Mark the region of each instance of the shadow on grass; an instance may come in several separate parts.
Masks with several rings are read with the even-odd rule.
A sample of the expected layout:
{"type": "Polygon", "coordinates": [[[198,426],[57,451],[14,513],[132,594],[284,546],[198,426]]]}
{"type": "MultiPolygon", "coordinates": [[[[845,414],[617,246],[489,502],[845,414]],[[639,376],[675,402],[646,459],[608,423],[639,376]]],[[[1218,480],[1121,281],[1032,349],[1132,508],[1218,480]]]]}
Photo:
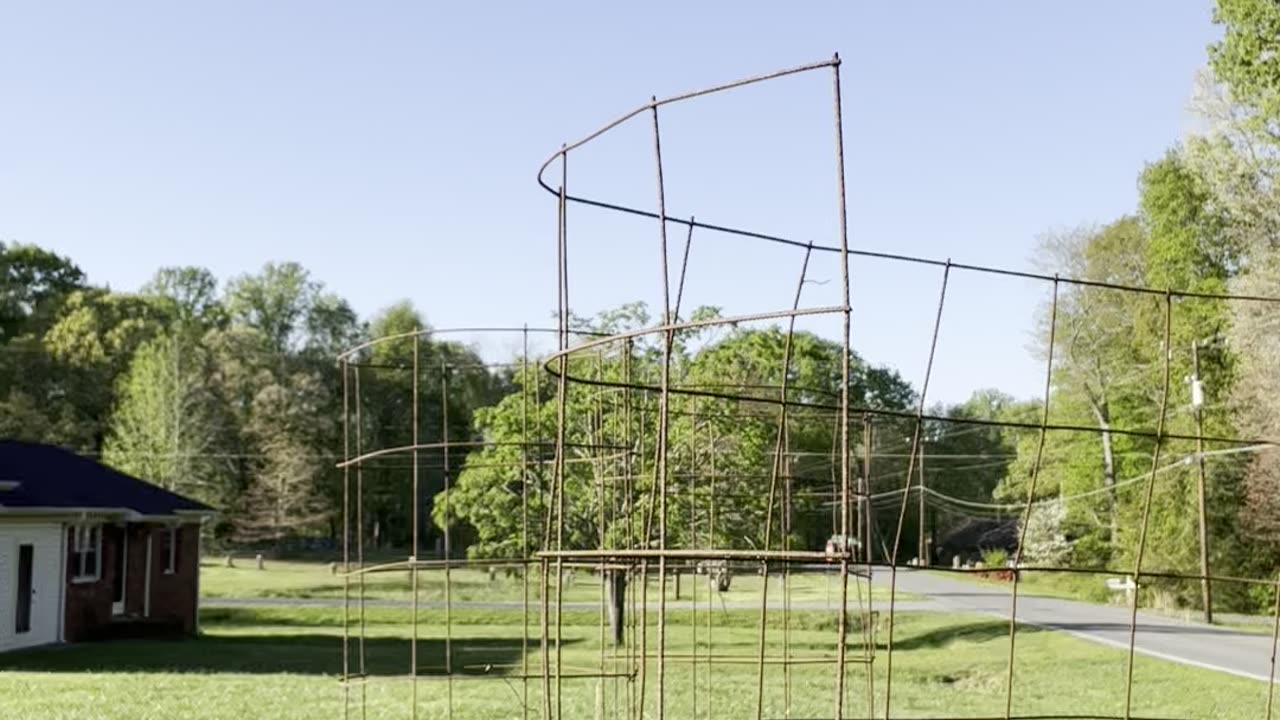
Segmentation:
{"type": "MultiPolygon", "coordinates": [[[[980,643],[1008,637],[1010,627],[1008,621],[992,621],[970,622],[947,626],[894,638],[894,650],[906,650],[939,648],[957,642],[980,643]]],[[[1028,633],[1041,632],[1042,628],[1020,624],[1017,631],[1020,636],[1028,633]]],[[[879,634],[881,639],[879,645],[883,650],[885,634],[883,628],[879,634]]]]}
{"type": "MultiPolygon", "coordinates": [[[[58,646],[0,654],[0,671],[69,673],[196,673],[340,675],[342,670],[342,640],[332,635],[308,634],[268,634],[260,635],[204,636],[187,640],[149,641],[119,641],[58,646]]],[[[521,639],[518,633],[510,637],[455,637],[451,639],[454,674],[502,674],[518,664],[522,656],[521,639]]],[[[364,640],[366,674],[376,676],[409,675],[411,642],[408,638],[373,637],[364,640]]],[[[419,675],[443,674],[446,647],[442,637],[418,640],[419,675]]],[[[360,641],[352,637],[350,644],[350,666],[352,674],[358,673],[360,641]]],[[[536,656],[541,640],[529,637],[528,646],[536,656]]]]}

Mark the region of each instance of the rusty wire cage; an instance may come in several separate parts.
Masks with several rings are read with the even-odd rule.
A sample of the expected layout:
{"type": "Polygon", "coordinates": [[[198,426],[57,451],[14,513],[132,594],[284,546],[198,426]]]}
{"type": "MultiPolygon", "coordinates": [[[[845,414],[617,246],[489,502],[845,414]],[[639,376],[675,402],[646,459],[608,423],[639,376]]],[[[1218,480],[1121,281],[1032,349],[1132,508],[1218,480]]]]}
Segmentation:
{"type": "MultiPolygon", "coordinates": [[[[1275,589],[1275,578],[1223,577],[1146,565],[1151,499],[1171,457],[1190,468],[1210,454],[1269,451],[1273,440],[1207,436],[1171,419],[1171,346],[1178,313],[1197,303],[1276,303],[1278,299],[1169,291],[860,250],[849,247],[839,57],[646,103],[577,142],[565,145],[542,166],[537,181],[556,201],[559,327],[493,329],[523,338],[520,437],[506,457],[521,518],[515,550],[501,557],[460,559],[446,522],[434,553],[421,542],[429,526],[418,475],[427,464],[442,471],[444,499],[458,472],[456,454],[498,443],[492,437],[449,438],[447,416],[437,437],[421,437],[418,409],[426,382],[439,387],[447,415],[451,368],[421,363],[418,342],[437,330],[379,339],[341,355],[346,403],[343,662],[344,716],[601,718],[686,717],[885,717],[1116,718],[1184,716],[1141,688],[1154,675],[1140,666],[1138,603],[1131,600],[1110,696],[1039,698],[1024,710],[1018,668],[1032,659],[1019,651],[1021,578],[1028,573],[1071,573],[1200,584],[1208,604],[1209,583],[1275,589]],[[1142,511],[1120,530],[1137,534],[1136,551],[1124,566],[1082,567],[1032,565],[1021,557],[1049,437],[1098,433],[1097,428],[1056,421],[1050,402],[1061,298],[1078,287],[1145,297],[1163,325],[1163,361],[1150,426],[1113,429],[1144,444],[1151,470],[1128,483],[1142,511]],[[925,536],[925,500],[943,496],[925,485],[925,422],[1004,428],[1024,434],[1033,450],[1025,502],[998,504],[941,498],[941,511],[996,514],[1019,522],[1005,616],[996,621],[1001,638],[999,683],[981,690],[988,701],[980,711],[950,707],[945,700],[914,706],[895,697],[895,678],[913,671],[903,652],[919,639],[901,636],[899,578],[911,565],[958,573],[925,536]],[[667,214],[660,112],[665,107],[795,75],[830,74],[837,238],[821,243],[667,214]],[[927,402],[949,285],[959,273],[1040,282],[1046,295],[1049,340],[1038,417],[1020,422],[933,416],[927,402]],[[867,399],[851,366],[850,264],[861,259],[935,269],[940,277],[923,375],[913,409],[891,408],[867,399]],[[568,216],[578,206],[652,222],[662,303],[660,323],[606,334],[571,324],[568,216]],[[794,301],[788,309],[745,315],[687,319],[681,308],[689,249],[697,232],[780,246],[795,259],[794,301]],[[656,202],[645,208],[569,193],[569,157],[631,120],[651,125],[656,202]],[[688,330],[782,323],[775,383],[709,382],[672,365],[673,347],[688,330]],[[405,557],[374,564],[366,552],[365,475],[371,464],[390,457],[407,458],[414,502],[412,551],[405,557]],[[414,426],[406,444],[372,448],[363,436],[361,374],[387,371],[368,360],[370,346],[408,341],[411,359],[392,370],[410,373],[414,426]],[[822,316],[836,319],[844,359],[835,393],[792,386],[797,320],[822,316]],[[409,656],[380,654],[374,641],[382,635],[368,614],[383,610],[368,585],[386,573],[407,578],[411,595],[409,656]],[[490,608],[511,613],[509,633],[458,618],[460,573],[510,573],[509,593],[490,608]],[[875,432],[904,436],[896,489],[877,492],[871,485],[875,432]],[[822,514],[835,545],[797,546],[793,526],[800,512],[822,514]],[[840,278],[839,303],[809,306],[804,292],[818,266],[840,278]],[[728,466],[727,448],[748,435],[761,447],[755,467],[728,466]],[[799,416],[828,429],[801,452],[791,436],[799,416]],[[756,523],[764,542],[749,546],[725,534],[732,522],[756,523]],[[530,355],[529,333],[556,337],[555,352],[530,355]],[[672,278],[672,230],[684,235],[684,261],[672,278]],[[724,600],[730,576],[746,589],[746,600],[724,600]],[[890,516],[890,532],[876,534],[871,515],[890,516]],[[644,351],[651,354],[644,373],[631,361],[644,351]],[[918,512],[915,543],[905,529],[918,512]],[[422,600],[427,583],[443,594],[422,600]],[[488,641],[508,653],[484,653],[488,641]],[[676,426],[684,444],[669,444],[676,426]]],[[[1276,635],[1256,638],[1267,682],[1257,686],[1256,716],[1271,717],[1276,635]]]]}

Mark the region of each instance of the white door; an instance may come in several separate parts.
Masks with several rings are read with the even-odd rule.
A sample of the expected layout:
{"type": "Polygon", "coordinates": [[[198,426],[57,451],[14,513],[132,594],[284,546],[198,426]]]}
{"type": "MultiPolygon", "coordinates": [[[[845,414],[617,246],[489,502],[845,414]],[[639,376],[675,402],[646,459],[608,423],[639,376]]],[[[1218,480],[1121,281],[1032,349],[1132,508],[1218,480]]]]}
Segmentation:
{"type": "Polygon", "coordinates": [[[31,525],[0,524],[0,651],[56,642],[58,638],[59,616],[62,607],[61,588],[62,531],[60,525],[31,525]]]}

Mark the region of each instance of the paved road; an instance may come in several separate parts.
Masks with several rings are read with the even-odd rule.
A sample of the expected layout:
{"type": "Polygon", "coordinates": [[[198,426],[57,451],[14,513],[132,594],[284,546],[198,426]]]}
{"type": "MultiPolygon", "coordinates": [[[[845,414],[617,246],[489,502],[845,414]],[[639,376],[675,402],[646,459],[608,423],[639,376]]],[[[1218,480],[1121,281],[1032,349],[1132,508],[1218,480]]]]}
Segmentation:
{"type": "MultiPolygon", "coordinates": [[[[1272,636],[1187,622],[1140,611],[1137,618],[1136,652],[1163,659],[1265,681],[1271,676],[1272,636]]],[[[1086,640],[1127,650],[1129,645],[1130,610],[1126,607],[1020,595],[1018,603],[1019,622],[1065,632],[1086,640]]],[[[1010,612],[1010,594],[1007,587],[973,583],[946,577],[943,573],[900,570],[897,579],[897,590],[928,596],[940,610],[993,615],[1008,619],[1010,612]]],[[[872,580],[875,585],[887,586],[890,580],[889,573],[883,570],[872,580]]],[[[880,602],[877,607],[884,611],[886,603],[880,602]]]]}
{"type": "MultiPolygon", "coordinates": [[[[1138,612],[1135,650],[1145,655],[1264,681],[1271,676],[1271,636],[1186,622],[1146,612],[1138,612]]],[[[1018,612],[1019,622],[1068,633],[1088,641],[1128,650],[1130,613],[1127,608],[1051,598],[1020,596],[1018,612]]],[[[1008,587],[973,583],[946,577],[943,573],[902,570],[898,571],[897,590],[930,599],[898,602],[895,607],[898,612],[926,611],[993,615],[1008,619],[1011,608],[1008,587]]],[[[263,598],[259,599],[202,599],[202,607],[268,607],[291,606],[342,607],[342,599],[263,598]]],[[[453,602],[453,607],[489,610],[509,610],[523,607],[518,601],[453,602]]],[[[372,607],[411,607],[407,601],[368,599],[366,605],[372,607]]],[[[565,610],[596,610],[599,603],[565,603],[565,610]]],[[[795,610],[830,609],[826,603],[792,603],[795,610]]],[[[722,604],[725,609],[758,609],[758,603],[734,602],[722,604]]],[[[873,583],[887,588],[891,576],[883,569],[874,576],[873,583]]],[[[686,601],[667,601],[668,610],[689,610],[692,604],[686,601]]],[[[444,608],[442,601],[421,601],[418,606],[427,610],[444,608]]],[[[888,600],[876,599],[875,609],[883,613],[888,609],[888,600]]],[[[771,609],[781,609],[781,605],[770,602],[771,609]]],[[[649,608],[656,611],[656,604],[651,602],[649,608]]],[[[530,609],[537,612],[536,602],[530,609]]]]}

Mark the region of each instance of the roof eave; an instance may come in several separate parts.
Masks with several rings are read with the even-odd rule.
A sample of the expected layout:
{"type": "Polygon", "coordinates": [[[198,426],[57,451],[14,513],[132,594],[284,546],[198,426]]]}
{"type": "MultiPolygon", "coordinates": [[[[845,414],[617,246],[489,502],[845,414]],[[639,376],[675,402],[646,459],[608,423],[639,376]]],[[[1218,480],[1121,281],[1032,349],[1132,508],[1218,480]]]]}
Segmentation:
{"type": "Polygon", "coordinates": [[[0,517],[15,517],[68,518],[74,520],[86,520],[90,518],[121,519],[130,522],[188,522],[195,521],[202,522],[216,515],[216,511],[208,510],[176,510],[171,513],[151,514],[141,513],[129,508],[60,507],[50,506],[8,506],[0,505],[0,517]]]}
{"type": "Polygon", "coordinates": [[[42,517],[51,516],[79,518],[96,517],[127,517],[132,514],[136,514],[131,509],[123,508],[32,506],[8,506],[0,505],[0,516],[38,516],[42,517]]]}

